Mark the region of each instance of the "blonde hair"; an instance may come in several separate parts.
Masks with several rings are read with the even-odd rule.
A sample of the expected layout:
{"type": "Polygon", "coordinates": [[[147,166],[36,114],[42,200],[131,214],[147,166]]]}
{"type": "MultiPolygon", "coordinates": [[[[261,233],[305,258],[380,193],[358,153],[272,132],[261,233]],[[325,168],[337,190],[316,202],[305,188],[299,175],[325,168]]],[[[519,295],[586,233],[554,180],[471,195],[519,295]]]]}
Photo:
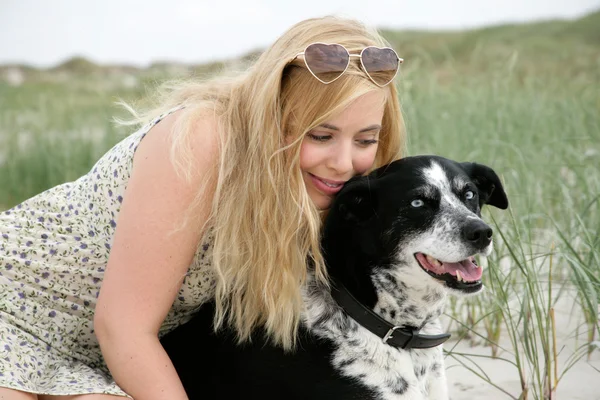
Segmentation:
{"type": "MultiPolygon", "coordinates": [[[[272,340],[287,349],[294,346],[303,305],[301,291],[310,266],[318,280],[327,283],[327,275],[320,247],[321,215],[308,196],[299,166],[300,145],[305,134],[367,92],[385,90],[386,98],[379,146],[374,168],[400,158],[404,145],[403,122],[396,90],[393,84],[380,89],[353,63],[342,77],[328,85],[321,84],[308,71],[301,60],[290,61],[309,44],[314,42],[339,43],[354,53],[369,45],[386,46],[382,37],[356,21],[331,17],[304,20],[288,30],[245,71],[232,77],[222,75],[197,83],[188,82],[172,87],[159,98],[160,106],[138,117],[137,122],[144,122],[176,106],[186,107],[173,130],[172,160],[179,171],[188,178],[192,175],[191,151],[186,138],[203,133],[193,130],[194,123],[205,110],[210,110],[217,117],[220,142],[220,155],[211,214],[207,225],[214,235],[213,264],[217,280],[215,325],[219,328],[225,321],[234,327],[240,340],[248,339],[255,328],[262,327],[272,340]]],[[[207,184],[198,189],[197,201],[201,200],[207,184]]]]}

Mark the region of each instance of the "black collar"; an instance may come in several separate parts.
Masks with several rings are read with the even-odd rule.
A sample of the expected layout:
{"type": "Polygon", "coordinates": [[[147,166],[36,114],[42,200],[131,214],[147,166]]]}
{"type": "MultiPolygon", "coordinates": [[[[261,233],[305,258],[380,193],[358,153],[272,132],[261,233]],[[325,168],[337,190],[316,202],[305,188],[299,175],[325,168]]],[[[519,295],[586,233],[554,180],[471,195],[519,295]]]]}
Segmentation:
{"type": "Polygon", "coordinates": [[[376,335],[382,338],[383,342],[394,347],[405,349],[421,349],[434,347],[440,345],[452,336],[447,333],[435,335],[426,335],[420,334],[418,328],[394,326],[365,306],[360,302],[349,292],[345,286],[338,281],[332,279],[332,296],[348,315],[361,325],[376,335]]]}

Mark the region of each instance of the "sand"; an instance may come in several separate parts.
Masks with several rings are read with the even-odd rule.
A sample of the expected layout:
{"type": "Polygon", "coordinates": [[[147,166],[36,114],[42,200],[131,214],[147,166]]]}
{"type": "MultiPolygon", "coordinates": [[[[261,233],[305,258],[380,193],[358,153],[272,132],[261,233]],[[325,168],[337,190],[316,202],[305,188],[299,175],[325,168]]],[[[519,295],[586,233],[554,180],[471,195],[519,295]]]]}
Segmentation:
{"type": "MultiPolygon", "coordinates": [[[[493,400],[509,399],[513,398],[518,399],[522,391],[517,368],[513,365],[499,359],[481,358],[473,358],[485,373],[489,376],[490,380],[510,394],[504,393],[474,374],[464,367],[451,356],[446,356],[446,366],[450,396],[452,400],[480,399],[493,400]]],[[[577,400],[600,400],[600,343],[596,342],[597,346],[589,359],[586,355],[567,371],[558,384],[556,392],[552,399],[577,400]]],[[[577,314],[578,307],[573,307],[573,299],[564,298],[558,302],[555,311],[557,330],[557,347],[559,351],[558,371],[559,375],[565,370],[565,364],[577,347],[586,343],[587,331],[585,325],[581,325],[583,320],[582,316],[577,314]]],[[[443,347],[457,353],[465,353],[489,356],[491,352],[490,348],[477,344],[471,346],[466,339],[459,341],[450,339],[443,347]]],[[[504,331],[501,337],[500,344],[509,351],[500,352],[499,357],[515,360],[511,354],[512,349],[508,335],[504,331]]],[[[529,400],[541,398],[530,391],[529,400]]]]}

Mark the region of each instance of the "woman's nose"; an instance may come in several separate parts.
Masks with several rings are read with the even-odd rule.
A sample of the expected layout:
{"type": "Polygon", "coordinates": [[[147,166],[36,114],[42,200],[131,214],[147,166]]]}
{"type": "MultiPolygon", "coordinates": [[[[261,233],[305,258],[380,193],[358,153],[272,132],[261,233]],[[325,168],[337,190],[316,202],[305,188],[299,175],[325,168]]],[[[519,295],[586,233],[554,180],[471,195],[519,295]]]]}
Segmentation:
{"type": "Polygon", "coordinates": [[[332,149],[329,159],[329,167],[334,170],[340,175],[345,174],[353,170],[352,149],[352,145],[345,143],[340,143],[339,145],[332,149]]]}

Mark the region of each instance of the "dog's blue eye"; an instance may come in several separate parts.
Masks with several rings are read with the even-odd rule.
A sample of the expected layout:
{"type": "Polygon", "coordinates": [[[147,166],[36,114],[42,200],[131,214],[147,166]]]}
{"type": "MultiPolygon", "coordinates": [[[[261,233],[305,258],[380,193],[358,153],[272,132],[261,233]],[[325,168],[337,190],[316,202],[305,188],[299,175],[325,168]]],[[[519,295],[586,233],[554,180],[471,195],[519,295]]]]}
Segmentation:
{"type": "Polygon", "coordinates": [[[472,191],[467,191],[465,194],[465,198],[468,200],[470,200],[474,198],[474,192],[472,191]]]}
{"type": "Polygon", "coordinates": [[[422,207],[424,205],[424,201],[420,199],[416,199],[411,202],[411,206],[417,208],[422,207]]]}

